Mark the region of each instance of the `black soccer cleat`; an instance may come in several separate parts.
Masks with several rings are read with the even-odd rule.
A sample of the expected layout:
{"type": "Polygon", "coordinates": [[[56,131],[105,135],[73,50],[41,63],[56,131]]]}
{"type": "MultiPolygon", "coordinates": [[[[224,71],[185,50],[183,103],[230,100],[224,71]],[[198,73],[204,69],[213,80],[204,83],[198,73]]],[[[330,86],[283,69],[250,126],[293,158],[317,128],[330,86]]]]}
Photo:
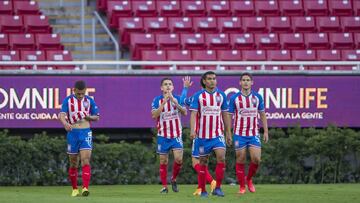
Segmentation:
{"type": "Polygon", "coordinates": [[[171,181],[172,188],[173,192],[179,192],[176,181],[171,181]]]}
{"type": "Polygon", "coordinates": [[[163,187],[160,191],[161,194],[167,194],[168,192],[168,188],[167,187],[163,187]]]}

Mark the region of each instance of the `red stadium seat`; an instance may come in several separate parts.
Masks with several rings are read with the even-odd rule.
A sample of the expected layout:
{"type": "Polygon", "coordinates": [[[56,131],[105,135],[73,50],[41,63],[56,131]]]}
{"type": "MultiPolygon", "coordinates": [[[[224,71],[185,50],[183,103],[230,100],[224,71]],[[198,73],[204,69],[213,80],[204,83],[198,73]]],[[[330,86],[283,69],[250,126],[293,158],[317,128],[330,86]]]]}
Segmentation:
{"type": "Polygon", "coordinates": [[[360,61],[360,50],[356,50],[350,49],[352,50],[342,50],[341,56],[342,54],[342,60],[347,61],[360,61]]]}
{"type": "Polygon", "coordinates": [[[315,51],[311,50],[292,50],[291,54],[293,59],[293,60],[298,61],[316,61],[317,59],[316,60],[316,55],[315,51]]]}
{"type": "Polygon", "coordinates": [[[267,32],[266,21],[267,20],[263,17],[243,17],[242,20],[242,24],[245,29],[246,32],[259,33],[263,33],[267,32]]]}
{"type": "Polygon", "coordinates": [[[237,50],[218,50],[217,53],[217,57],[219,61],[241,61],[242,59],[241,55],[241,51],[237,50]]]}
{"type": "Polygon", "coordinates": [[[27,15],[31,14],[33,15],[37,15],[41,14],[38,3],[35,1],[14,1],[13,4],[14,8],[14,12],[18,15],[27,15]]]}
{"type": "Polygon", "coordinates": [[[212,50],[193,50],[192,53],[192,60],[197,61],[215,61],[217,60],[216,51],[212,50]]]}
{"type": "Polygon", "coordinates": [[[318,60],[323,61],[341,61],[341,54],[339,50],[318,50],[317,52],[317,56],[318,60]]]}
{"type": "Polygon", "coordinates": [[[326,0],[306,0],[302,3],[304,3],[304,9],[306,13],[306,15],[315,16],[327,16],[329,12],[327,2],[326,0]]]}
{"type": "Polygon", "coordinates": [[[329,38],[331,45],[332,43],[332,48],[337,49],[350,49],[354,48],[354,42],[353,37],[351,33],[329,33],[329,38]]]}
{"type": "Polygon", "coordinates": [[[284,16],[285,17],[267,17],[267,26],[269,31],[272,32],[276,32],[287,33],[292,32],[291,21],[292,20],[288,17],[284,16]]]}
{"type": "Polygon", "coordinates": [[[205,37],[206,44],[209,49],[219,50],[220,49],[229,49],[231,48],[230,41],[228,34],[220,33],[222,34],[206,34],[205,37]]]}
{"type": "Polygon", "coordinates": [[[0,50],[9,50],[10,48],[9,43],[8,34],[0,34],[0,50]]]}
{"type": "MultiPolygon", "coordinates": [[[[331,15],[338,16],[349,16],[353,15],[352,3],[351,0],[329,0],[328,3],[329,9],[331,13],[331,15]]],[[[358,0],[354,0],[356,1],[358,0]]]]}
{"type": "Polygon", "coordinates": [[[155,1],[151,0],[133,0],[131,1],[132,5],[132,9],[135,15],[135,16],[142,17],[153,17],[157,16],[156,4],[155,1]]]}
{"type": "MultiPolygon", "coordinates": [[[[20,51],[20,60],[23,61],[46,61],[46,56],[45,51],[37,50],[38,51],[30,50],[24,50],[20,51]]],[[[36,67],[36,69],[46,70],[47,69],[49,70],[54,69],[53,66],[39,65],[35,65],[37,66],[25,66],[29,69],[32,69],[36,67]]]]}
{"type": "Polygon", "coordinates": [[[205,4],[203,0],[182,0],[181,3],[181,5],[182,11],[184,15],[189,17],[192,16],[206,16],[206,13],[205,4]]]}
{"type": "Polygon", "coordinates": [[[297,32],[315,32],[317,31],[316,27],[315,18],[310,16],[305,17],[301,17],[295,16],[296,17],[292,17],[291,21],[293,28],[294,31],[297,32]]]}
{"type": "Polygon", "coordinates": [[[219,1],[206,1],[206,9],[209,16],[231,16],[230,3],[228,0],[221,0],[219,1]]]}
{"type": "Polygon", "coordinates": [[[242,27],[241,18],[235,17],[219,17],[217,18],[218,30],[222,33],[241,33],[244,31],[242,27]]]}
{"type": "Polygon", "coordinates": [[[171,32],[180,33],[192,33],[194,29],[193,30],[192,18],[186,17],[169,17],[168,20],[169,27],[171,31],[171,32]]]}
{"type": "Polygon", "coordinates": [[[130,34],[133,33],[141,33],[145,32],[143,23],[143,19],[138,17],[122,17],[124,18],[119,18],[119,24],[118,28],[119,36],[120,39],[119,40],[123,46],[128,46],[130,42],[130,34]]]}
{"type": "Polygon", "coordinates": [[[334,70],[343,71],[358,71],[359,69],[359,67],[357,66],[348,66],[342,65],[344,66],[336,66],[335,65],[334,70]]]}
{"type": "Polygon", "coordinates": [[[148,17],[144,18],[144,27],[146,31],[146,32],[153,33],[168,33],[169,31],[168,23],[167,22],[167,18],[161,17],[148,17]]]}
{"type": "Polygon", "coordinates": [[[217,27],[216,18],[212,17],[194,17],[193,20],[193,26],[195,30],[195,32],[208,33],[217,33],[218,31],[217,27]]]}
{"type": "Polygon", "coordinates": [[[319,65],[319,66],[312,65],[310,66],[306,66],[305,69],[311,71],[329,71],[334,69],[334,67],[332,66],[326,65],[328,66],[321,65],[323,66],[319,65]]]}
{"type": "Polygon", "coordinates": [[[290,61],[292,59],[291,56],[291,52],[288,50],[268,50],[266,54],[267,55],[267,59],[270,61],[290,61]]]}
{"type": "Polygon", "coordinates": [[[175,17],[179,17],[183,14],[182,13],[180,6],[180,0],[163,0],[161,1],[156,1],[156,5],[159,15],[165,17],[171,17],[169,16],[175,17]]]}
{"type": "Polygon", "coordinates": [[[97,0],[96,3],[96,7],[98,11],[102,12],[106,12],[107,8],[107,1],[109,0],[97,0]]]}
{"type": "Polygon", "coordinates": [[[11,0],[4,0],[6,1],[1,1],[0,4],[0,15],[12,15],[14,14],[13,9],[13,5],[11,0]]]}
{"type": "Polygon", "coordinates": [[[202,34],[196,33],[198,34],[181,34],[181,42],[183,49],[187,49],[192,50],[197,49],[199,50],[204,49],[206,48],[205,39],[204,35],[202,34]]]}
{"type": "Polygon", "coordinates": [[[266,52],[263,50],[243,50],[242,52],[242,56],[244,61],[266,61],[266,52]]]}
{"type": "Polygon", "coordinates": [[[255,9],[254,2],[250,0],[246,0],[244,1],[230,1],[230,7],[234,16],[255,16],[256,12],[255,9]]]}
{"type": "Polygon", "coordinates": [[[110,28],[116,28],[118,25],[119,17],[130,17],[134,14],[133,13],[131,6],[131,1],[126,0],[118,1],[113,0],[109,0],[107,6],[107,13],[108,21],[110,28]]]}
{"type": "Polygon", "coordinates": [[[356,48],[360,48],[360,33],[354,33],[354,39],[356,48]]]}
{"type": "Polygon", "coordinates": [[[36,34],[35,39],[36,37],[36,41],[37,49],[40,50],[63,50],[64,48],[64,47],[61,43],[61,39],[59,34],[36,34]]]}
{"type": "MultiPolygon", "coordinates": [[[[46,53],[46,57],[47,61],[71,61],[73,60],[71,52],[66,50],[47,50],[46,53]]],[[[52,67],[56,69],[71,69],[69,70],[77,69],[77,67],[73,65],[52,65],[48,67],[52,67]]]]}
{"type": "Polygon", "coordinates": [[[269,34],[255,34],[255,41],[257,45],[258,49],[280,49],[281,46],[280,45],[279,39],[277,34],[271,33],[269,34]]]}
{"type": "Polygon", "coordinates": [[[279,16],[280,14],[279,6],[277,2],[279,1],[275,0],[269,0],[267,1],[255,1],[255,9],[258,15],[263,16],[279,16]]]}
{"type": "Polygon", "coordinates": [[[304,41],[303,34],[297,33],[281,33],[283,34],[279,34],[279,39],[283,49],[305,49],[305,45],[304,41]]]}
{"type": "Polygon", "coordinates": [[[283,16],[302,16],[304,15],[303,0],[280,0],[279,2],[278,0],[280,10],[283,16]]]}
{"type": "MultiPolygon", "coordinates": [[[[141,51],[141,56],[140,60],[147,61],[166,61],[166,52],[161,50],[145,50],[141,51]]],[[[147,65],[142,68],[146,69],[161,69],[159,68],[163,66],[161,66],[157,66],[147,65]]],[[[165,69],[169,69],[169,66],[164,66],[162,67],[165,69]]]]}
{"type": "Polygon", "coordinates": [[[359,16],[360,14],[360,1],[355,0],[354,2],[353,0],[353,5],[354,15],[355,15],[359,16]]]}
{"type": "Polygon", "coordinates": [[[12,34],[10,35],[9,36],[9,43],[13,51],[14,50],[35,50],[36,48],[35,38],[33,34],[12,34]]]}
{"type": "Polygon", "coordinates": [[[31,33],[52,33],[52,29],[48,21],[48,17],[43,15],[25,15],[23,18],[24,25],[26,32],[31,33]]]}
{"type": "Polygon", "coordinates": [[[350,17],[341,17],[341,24],[344,31],[345,32],[360,32],[360,17],[358,16],[354,16],[350,17]]]}
{"type": "Polygon", "coordinates": [[[243,34],[229,34],[230,36],[230,42],[232,45],[234,49],[242,49],[240,50],[254,49],[256,48],[255,39],[254,41],[254,36],[253,34],[245,33],[243,34]]]}
{"type": "MultiPolygon", "coordinates": [[[[12,51],[0,51],[0,61],[20,61],[20,56],[19,51],[14,51],[14,50],[12,51]]],[[[1,64],[0,69],[14,70],[18,70],[20,69],[24,70],[29,68],[25,66],[13,65],[2,65],[1,64]]]]}
{"type": "Polygon", "coordinates": [[[330,47],[329,39],[328,38],[328,34],[326,33],[305,33],[304,35],[305,43],[309,49],[329,49],[330,47]]]}
{"type": "Polygon", "coordinates": [[[319,31],[322,32],[341,32],[340,19],[339,17],[333,16],[329,17],[325,16],[320,16],[322,17],[316,17],[316,23],[319,31]]]}
{"type": "Polygon", "coordinates": [[[187,50],[168,50],[166,54],[167,54],[167,60],[170,61],[190,61],[192,60],[191,51],[187,50]]]}
{"type": "Polygon", "coordinates": [[[241,65],[239,66],[228,66],[227,69],[230,70],[245,71],[259,70],[260,68],[259,66],[247,65],[241,65]]]}
{"type": "Polygon", "coordinates": [[[136,60],[140,58],[138,57],[141,57],[141,50],[152,50],[156,49],[156,43],[154,34],[146,33],[148,34],[140,33],[132,33],[130,36],[130,51],[132,54],[132,59],[136,60]]]}
{"type": "MultiPolygon", "coordinates": [[[[180,70],[206,70],[204,69],[209,70],[207,66],[206,69],[204,66],[200,66],[186,65],[180,65],[182,66],[178,66],[177,69],[180,70]]],[[[217,68],[215,67],[212,69],[214,70],[217,68]]]]}
{"type": "Polygon", "coordinates": [[[0,22],[1,32],[4,33],[23,33],[24,31],[23,22],[21,17],[19,16],[5,15],[1,15],[0,18],[0,22]]]}
{"type": "Polygon", "coordinates": [[[179,34],[176,34],[173,33],[169,34],[156,34],[156,43],[159,49],[164,50],[162,49],[168,50],[166,49],[171,49],[176,50],[181,49],[180,37],[179,34]]]}

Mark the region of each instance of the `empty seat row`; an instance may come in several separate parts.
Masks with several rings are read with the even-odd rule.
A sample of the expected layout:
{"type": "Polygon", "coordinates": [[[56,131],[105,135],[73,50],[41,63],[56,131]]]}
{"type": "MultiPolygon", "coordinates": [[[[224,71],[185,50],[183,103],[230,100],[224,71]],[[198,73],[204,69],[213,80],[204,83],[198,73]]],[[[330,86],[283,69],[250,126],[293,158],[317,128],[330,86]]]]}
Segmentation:
{"type": "Polygon", "coordinates": [[[56,34],[26,34],[22,33],[22,34],[13,33],[11,34],[0,34],[0,50],[36,50],[34,49],[43,50],[62,50],[65,48],[64,47],[61,43],[60,35],[56,34]]]}
{"type": "Polygon", "coordinates": [[[17,15],[40,14],[41,14],[38,3],[35,1],[15,1],[7,0],[3,0],[1,1],[0,2],[0,15],[6,14],[11,15],[15,14],[17,15]]]}
{"type": "Polygon", "coordinates": [[[246,32],[251,33],[266,33],[273,32],[280,33],[303,32],[360,32],[360,17],[265,17],[245,17],[241,18],[237,17],[196,17],[192,18],[186,17],[145,17],[147,18],[133,17],[130,18],[124,17],[119,19],[118,25],[116,27],[121,35],[126,38],[129,32],[163,33],[200,33],[242,33],[246,32]]]}
{"type": "Polygon", "coordinates": [[[202,34],[152,34],[132,33],[130,37],[130,42],[129,46],[133,59],[137,59],[141,50],[147,49],[172,50],[186,49],[193,50],[202,50],[206,49],[219,50],[229,50],[233,49],[240,50],[247,50],[262,49],[266,50],[295,49],[347,49],[360,48],[360,33],[354,33],[354,37],[352,33],[308,33],[302,34],[298,33],[266,34],[202,34]]]}
{"type": "Polygon", "coordinates": [[[360,50],[288,50],[217,50],[169,50],[165,51],[161,50],[142,50],[139,60],[150,61],[342,61],[358,61],[360,58],[360,50]]]}
{"type": "Polygon", "coordinates": [[[325,16],[329,15],[340,16],[360,15],[360,2],[357,0],[255,0],[221,0],[217,1],[213,0],[159,0],[155,1],[147,0],[123,0],[119,1],[113,0],[98,0],[97,4],[100,11],[106,12],[110,20],[117,17],[144,16],[189,16],[187,17],[196,16],[305,16],[325,16]]]}
{"type": "Polygon", "coordinates": [[[52,29],[48,21],[48,17],[43,15],[26,15],[22,16],[14,15],[0,15],[0,32],[5,33],[25,33],[23,32],[32,33],[51,33],[52,29]]]}

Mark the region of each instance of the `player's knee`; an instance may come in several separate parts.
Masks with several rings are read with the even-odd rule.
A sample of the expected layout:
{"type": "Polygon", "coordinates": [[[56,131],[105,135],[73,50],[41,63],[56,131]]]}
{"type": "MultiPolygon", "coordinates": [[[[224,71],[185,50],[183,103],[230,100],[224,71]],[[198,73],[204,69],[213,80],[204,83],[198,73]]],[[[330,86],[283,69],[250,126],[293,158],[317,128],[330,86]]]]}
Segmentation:
{"type": "Polygon", "coordinates": [[[261,160],[260,157],[256,157],[251,161],[256,164],[260,164],[261,160]]]}
{"type": "Polygon", "coordinates": [[[245,162],[245,157],[241,156],[237,157],[236,158],[236,163],[244,164],[245,162]]]}
{"type": "Polygon", "coordinates": [[[183,159],[181,158],[176,158],[175,161],[177,164],[182,164],[183,163],[183,159]]]}
{"type": "Polygon", "coordinates": [[[207,163],[207,159],[205,158],[200,158],[200,164],[202,165],[206,165],[207,163]]]}
{"type": "Polygon", "coordinates": [[[225,161],[225,156],[221,156],[217,158],[217,162],[220,163],[224,163],[225,161]]]}
{"type": "Polygon", "coordinates": [[[168,164],[168,160],[165,158],[160,158],[160,164],[168,164]]]}
{"type": "Polygon", "coordinates": [[[81,165],[83,166],[91,164],[90,163],[90,159],[88,158],[85,158],[81,159],[81,165]]]}

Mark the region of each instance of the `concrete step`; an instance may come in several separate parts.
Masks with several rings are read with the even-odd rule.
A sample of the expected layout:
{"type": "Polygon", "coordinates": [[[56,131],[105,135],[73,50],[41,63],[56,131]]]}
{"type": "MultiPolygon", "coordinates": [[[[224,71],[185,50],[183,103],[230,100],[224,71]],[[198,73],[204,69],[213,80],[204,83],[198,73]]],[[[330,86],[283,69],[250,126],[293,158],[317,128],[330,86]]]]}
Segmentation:
{"type": "MultiPolygon", "coordinates": [[[[81,29],[81,25],[52,25],[54,32],[58,33],[69,34],[79,34],[79,33],[81,29]]],[[[100,24],[97,24],[95,27],[95,33],[98,34],[106,34],[106,32],[100,24]]],[[[85,34],[92,34],[92,25],[85,25],[85,34]]]]}
{"type": "MultiPolygon", "coordinates": [[[[76,51],[92,51],[92,43],[85,43],[83,44],[79,42],[77,43],[62,43],[66,48],[67,50],[76,51]]],[[[94,45],[96,46],[96,50],[101,51],[102,51],[111,50],[109,51],[115,50],[115,46],[113,43],[109,42],[103,43],[94,45]]]]}
{"type": "MultiPolygon", "coordinates": [[[[81,11],[80,7],[65,7],[67,8],[61,7],[52,7],[50,8],[41,8],[41,10],[45,15],[50,16],[69,16],[67,15],[74,16],[79,16],[81,15],[81,11]]],[[[95,9],[96,8],[89,7],[85,7],[84,12],[85,10],[85,14],[90,15],[92,14],[95,9]]]]}
{"type": "MultiPolygon", "coordinates": [[[[81,35],[82,34],[61,34],[62,42],[63,43],[75,43],[82,42],[81,35]]],[[[111,42],[111,40],[107,34],[97,34],[96,37],[96,42],[99,43],[107,42],[111,42]]],[[[91,34],[85,34],[85,42],[92,42],[93,39],[91,34]]]]}
{"type": "MultiPolygon", "coordinates": [[[[52,24],[62,24],[66,25],[75,24],[80,25],[81,23],[81,16],[73,15],[75,16],[69,15],[62,15],[60,16],[54,15],[50,16],[48,16],[49,18],[49,23],[52,24]]],[[[87,24],[91,25],[93,16],[91,15],[85,15],[84,18],[84,23],[87,24]]]]}
{"type": "MultiPolygon", "coordinates": [[[[63,0],[61,3],[61,0],[39,0],[38,2],[40,6],[40,7],[45,8],[52,8],[63,7],[67,8],[72,7],[80,7],[81,5],[81,0],[63,0]]],[[[96,3],[96,1],[92,0],[85,0],[85,5],[93,7],[95,7],[96,3]]]]}
{"type": "MultiPolygon", "coordinates": [[[[74,60],[93,60],[92,57],[92,51],[72,51],[72,53],[74,60]]],[[[96,51],[96,60],[114,60],[116,59],[115,55],[115,51],[96,51]]]]}

